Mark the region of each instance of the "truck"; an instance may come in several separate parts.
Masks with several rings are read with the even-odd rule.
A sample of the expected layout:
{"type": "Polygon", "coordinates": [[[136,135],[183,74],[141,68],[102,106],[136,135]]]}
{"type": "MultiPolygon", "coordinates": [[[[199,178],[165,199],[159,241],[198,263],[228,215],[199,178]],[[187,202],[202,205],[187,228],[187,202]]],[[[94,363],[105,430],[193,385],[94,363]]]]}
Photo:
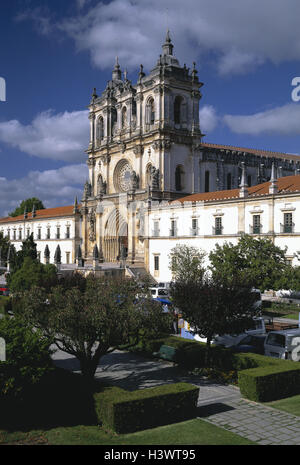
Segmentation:
{"type": "Polygon", "coordinates": [[[276,358],[283,359],[287,360],[300,361],[300,328],[289,329],[276,331],[271,331],[268,333],[264,343],[264,351],[266,356],[270,356],[276,358]]]}

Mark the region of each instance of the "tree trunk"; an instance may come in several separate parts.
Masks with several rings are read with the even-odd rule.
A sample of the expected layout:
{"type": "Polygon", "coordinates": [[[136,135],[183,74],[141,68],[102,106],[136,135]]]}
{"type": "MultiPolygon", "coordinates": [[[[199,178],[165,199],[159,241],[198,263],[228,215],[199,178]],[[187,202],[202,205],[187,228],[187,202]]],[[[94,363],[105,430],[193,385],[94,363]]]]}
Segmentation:
{"type": "Polygon", "coordinates": [[[99,359],[95,360],[96,359],[90,359],[84,358],[86,359],[80,359],[80,366],[82,375],[87,382],[88,383],[92,383],[94,380],[95,373],[100,359],[100,356],[99,359]]]}
{"type": "Polygon", "coordinates": [[[211,342],[212,338],[211,337],[207,337],[206,349],[205,360],[205,364],[206,368],[208,368],[210,367],[211,357],[211,342]]]}

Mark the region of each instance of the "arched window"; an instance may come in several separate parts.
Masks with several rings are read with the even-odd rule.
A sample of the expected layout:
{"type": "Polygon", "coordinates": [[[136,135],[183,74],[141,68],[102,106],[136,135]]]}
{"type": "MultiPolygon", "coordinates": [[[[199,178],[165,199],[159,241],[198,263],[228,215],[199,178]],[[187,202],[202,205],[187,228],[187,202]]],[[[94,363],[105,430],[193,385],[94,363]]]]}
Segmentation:
{"type": "Polygon", "coordinates": [[[115,127],[117,122],[117,112],[115,108],[112,108],[111,111],[111,134],[113,137],[115,127]]]}
{"type": "Polygon", "coordinates": [[[184,186],[184,172],[183,167],[182,165],[178,165],[176,168],[175,173],[175,187],[176,191],[180,191],[183,190],[184,186]]]}
{"type": "Polygon", "coordinates": [[[227,176],[227,188],[229,191],[232,187],[232,177],[231,173],[228,173],[227,176]]]}
{"type": "Polygon", "coordinates": [[[124,129],[127,125],[127,110],[125,106],[124,106],[122,110],[122,117],[121,121],[122,129],[124,129]]]}
{"type": "Polygon", "coordinates": [[[181,109],[182,101],[183,100],[181,96],[176,96],[174,103],[174,123],[176,124],[180,124],[182,119],[181,109]]]}
{"type": "Polygon", "coordinates": [[[207,171],[205,171],[205,192],[209,192],[210,190],[210,173],[207,169],[207,171]]]}
{"type": "Polygon", "coordinates": [[[151,179],[152,181],[151,175],[151,171],[152,167],[151,163],[149,163],[146,168],[145,185],[145,187],[151,186],[151,179]]]}
{"type": "Polygon", "coordinates": [[[151,97],[148,101],[146,105],[146,119],[145,117],[146,124],[154,124],[155,118],[155,108],[154,99],[151,97]]]}
{"type": "Polygon", "coordinates": [[[97,123],[97,138],[98,140],[102,140],[104,137],[104,122],[103,117],[99,117],[97,123]]]}

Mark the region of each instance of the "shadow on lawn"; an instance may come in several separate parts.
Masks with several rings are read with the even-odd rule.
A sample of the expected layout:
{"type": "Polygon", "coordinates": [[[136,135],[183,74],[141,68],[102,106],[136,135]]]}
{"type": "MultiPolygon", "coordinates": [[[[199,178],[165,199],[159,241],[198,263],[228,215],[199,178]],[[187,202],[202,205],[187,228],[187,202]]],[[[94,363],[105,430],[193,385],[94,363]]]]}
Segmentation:
{"type": "Polygon", "coordinates": [[[23,401],[14,399],[6,399],[0,402],[0,429],[24,431],[31,429],[45,429],[64,426],[87,425],[97,425],[97,418],[95,412],[93,394],[95,391],[101,389],[100,382],[87,386],[81,375],[74,374],[59,368],[55,368],[52,372],[46,375],[42,381],[28,392],[23,401]]]}

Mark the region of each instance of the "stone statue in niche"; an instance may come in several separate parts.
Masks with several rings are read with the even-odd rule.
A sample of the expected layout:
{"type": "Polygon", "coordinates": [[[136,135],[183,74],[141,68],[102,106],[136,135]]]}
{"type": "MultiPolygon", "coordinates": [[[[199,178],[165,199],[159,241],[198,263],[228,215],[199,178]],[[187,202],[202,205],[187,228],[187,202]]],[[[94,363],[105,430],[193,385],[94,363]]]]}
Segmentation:
{"type": "Polygon", "coordinates": [[[104,180],[103,182],[103,178],[101,174],[99,174],[98,178],[97,187],[97,191],[98,195],[104,195],[106,194],[106,190],[107,184],[104,180]]]}
{"type": "Polygon", "coordinates": [[[133,172],[132,170],[131,177],[131,189],[134,190],[138,189],[139,185],[139,177],[134,170],[133,172]]]}
{"type": "Polygon", "coordinates": [[[95,241],[96,239],[96,218],[94,210],[91,210],[89,214],[88,220],[89,222],[89,240],[91,241],[95,241]]]}
{"type": "Polygon", "coordinates": [[[155,190],[158,190],[159,188],[159,169],[154,167],[155,166],[151,166],[151,172],[150,170],[151,180],[151,188],[155,190]]]}

